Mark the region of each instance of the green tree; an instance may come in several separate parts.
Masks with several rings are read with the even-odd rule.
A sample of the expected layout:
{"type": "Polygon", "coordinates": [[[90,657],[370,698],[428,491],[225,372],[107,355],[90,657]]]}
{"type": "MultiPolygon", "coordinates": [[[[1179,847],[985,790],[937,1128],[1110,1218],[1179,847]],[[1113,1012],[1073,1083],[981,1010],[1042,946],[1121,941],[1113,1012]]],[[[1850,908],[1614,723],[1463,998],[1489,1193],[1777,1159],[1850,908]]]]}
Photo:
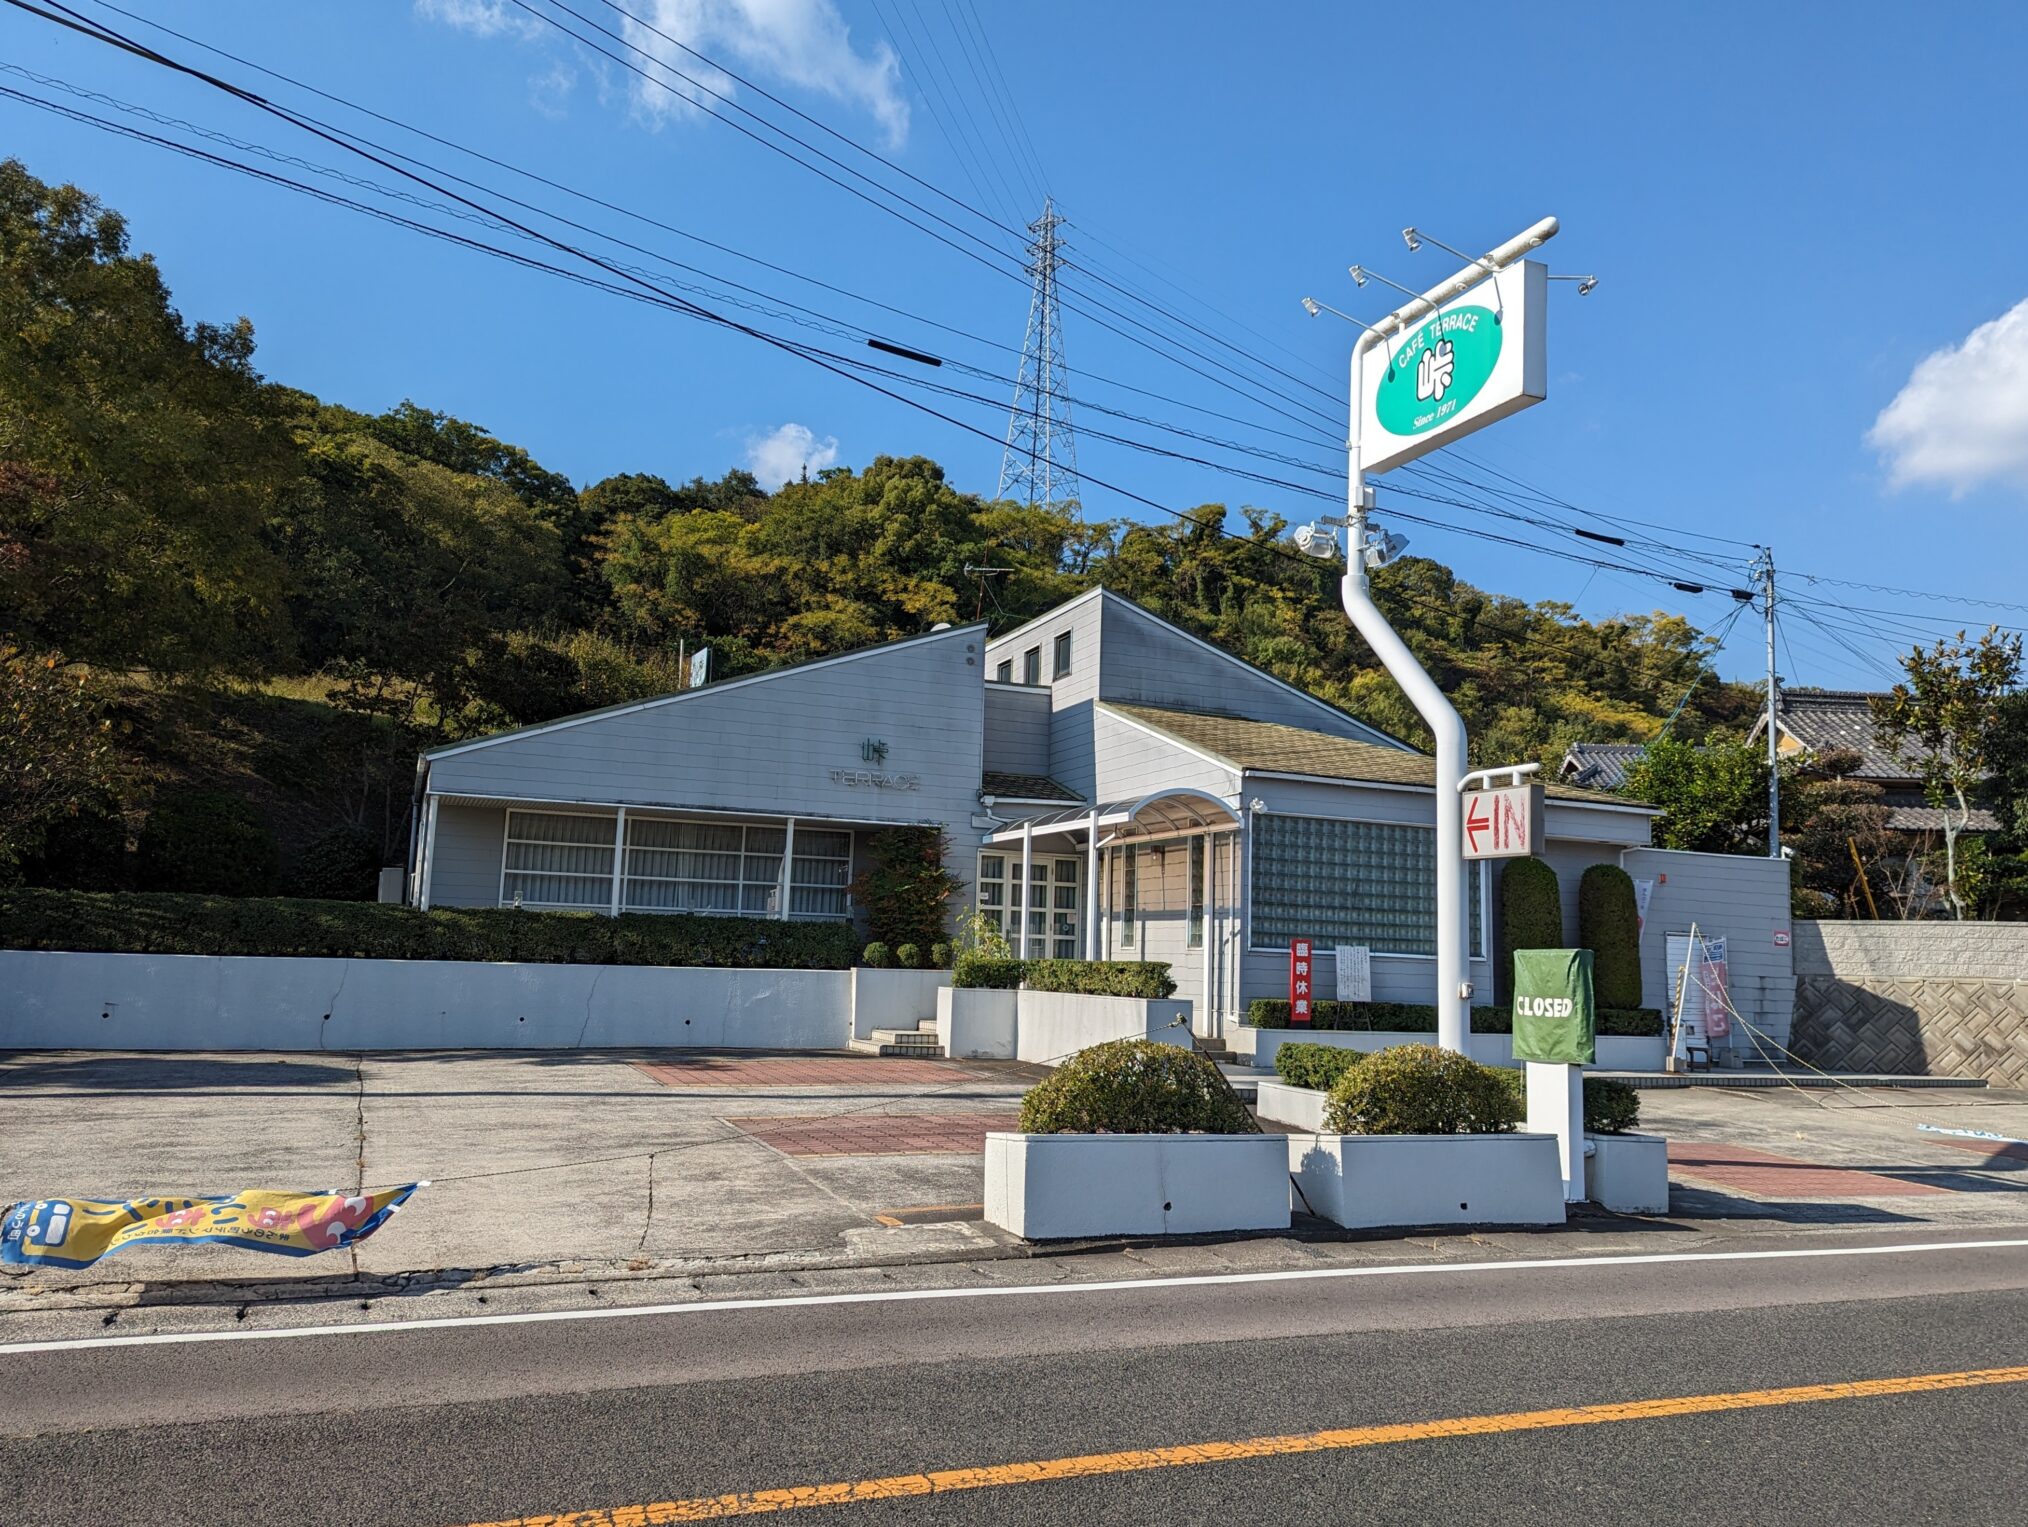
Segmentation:
{"type": "Polygon", "coordinates": [[[65,664],[61,655],[0,644],[0,884],[16,878],[23,860],[40,851],[50,830],[86,814],[105,815],[104,803],[118,785],[119,767],[106,698],[86,671],[65,664]]]}
{"type": "Polygon", "coordinates": [[[1899,660],[1907,678],[1872,703],[1875,728],[1882,743],[1892,751],[1912,756],[1923,777],[1926,796],[1943,814],[1946,901],[1958,919],[1969,915],[1975,899],[1960,872],[1959,838],[1969,822],[1973,803],[1993,766],[2003,727],[2003,703],[2017,690],[2021,673],[2022,637],[1993,627],[1972,642],[1962,630],[1955,638],[1912,649],[1899,660]]]}
{"type": "Polygon", "coordinates": [[[1748,742],[1733,740],[1715,741],[1701,748],[1671,736],[1650,742],[1643,756],[1627,769],[1627,793],[1664,809],[1652,833],[1655,845],[1666,848],[1717,853],[1765,853],[1767,837],[1768,775],[1765,754],[1748,742]]]}
{"type": "Polygon", "coordinates": [[[1859,883],[1861,874],[1873,877],[1903,850],[1887,826],[1890,813],[1880,786],[1852,777],[1864,760],[1858,752],[1828,749],[1811,757],[1807,771],[1784,771],[1782,793],[1783,845],[1791,855],[1792,903],[1797,916],[1871,915],[1859,883]]]}

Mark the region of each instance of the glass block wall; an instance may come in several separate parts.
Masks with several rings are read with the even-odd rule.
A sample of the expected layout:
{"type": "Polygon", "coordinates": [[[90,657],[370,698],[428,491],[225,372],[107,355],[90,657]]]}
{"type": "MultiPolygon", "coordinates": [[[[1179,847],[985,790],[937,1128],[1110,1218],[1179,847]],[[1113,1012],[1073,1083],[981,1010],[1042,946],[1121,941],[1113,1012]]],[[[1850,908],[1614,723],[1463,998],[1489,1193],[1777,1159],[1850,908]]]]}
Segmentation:
{"type": "MultiPolygon", "coordinates": [[[[1310,938],[1324,945],[1363,945],[1376,953],[1435,955],[1435,834],[1433,828],[1262,813],[1253,824],[1251,942],[1255,948],[1285,948],[1292,938],[1310,938]]],[[[1473,957],[1485,957],[1480,864],[1468,865],[1470,921],[1467,945],[1473,957]]]]}

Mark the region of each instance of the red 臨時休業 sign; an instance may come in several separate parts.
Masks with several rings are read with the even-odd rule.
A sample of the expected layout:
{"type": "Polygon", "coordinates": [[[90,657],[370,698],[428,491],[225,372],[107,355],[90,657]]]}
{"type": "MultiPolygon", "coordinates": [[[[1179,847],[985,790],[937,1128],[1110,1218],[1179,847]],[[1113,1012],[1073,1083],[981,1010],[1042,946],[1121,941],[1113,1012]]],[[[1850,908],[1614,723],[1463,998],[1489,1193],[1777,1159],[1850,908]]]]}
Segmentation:
{"type": "Polygon", "coordinates": [[[1289,998],[1291,1023],[1305,1025],[1312,1020],[1313,972],[1312,941],[1299,939],[1291,942],[1289,965],[1289,998]]]}

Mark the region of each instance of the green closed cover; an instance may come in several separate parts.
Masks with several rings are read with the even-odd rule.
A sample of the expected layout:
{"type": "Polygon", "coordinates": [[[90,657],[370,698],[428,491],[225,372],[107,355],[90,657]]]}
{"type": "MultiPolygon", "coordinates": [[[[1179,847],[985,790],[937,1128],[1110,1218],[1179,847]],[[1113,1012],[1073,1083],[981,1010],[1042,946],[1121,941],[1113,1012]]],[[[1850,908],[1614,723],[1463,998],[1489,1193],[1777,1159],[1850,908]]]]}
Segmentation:
{"type": "Polygon", "coordinates": [[[1573,1064],[1592,1063],[1596,1057],[1593,951],[1586,949],[1515,950],[1512,1022],[1513,1054],[1516,1060],[1573,1064]]]}

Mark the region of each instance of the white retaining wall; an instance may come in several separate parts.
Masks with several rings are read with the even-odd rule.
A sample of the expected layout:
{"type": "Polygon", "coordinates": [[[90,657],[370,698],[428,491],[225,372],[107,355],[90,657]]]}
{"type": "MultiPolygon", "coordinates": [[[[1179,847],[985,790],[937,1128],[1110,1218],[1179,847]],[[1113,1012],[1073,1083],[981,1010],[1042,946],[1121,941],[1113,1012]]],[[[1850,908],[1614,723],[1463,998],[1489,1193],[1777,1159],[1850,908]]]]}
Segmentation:
{"type": "Polygon", "coordinates": [[[1081,1049],[1114,1040],[1140,1038],[1192,1048],[1191,1001],[1182,998],[1148,999],[1023,990],[1018,991],[1015,1059],[1044,1064],[1058,1063],[1081,1049]]]}
{"type": "Polygon", "coordinates": [[[952,976],[949,970],[880,969],[858,966],[849,972],[851,983],[851,1037],[865,1040],[875,1028],[911,1028],[938,1017],[939,991],[950,987],[952,976]]]}
{"type": "Polygon", "coordinates": [[[459,1048],[579,1048],[651,1046],[775,1049],[841,1049],[852,1029],[852,972],[314,958],[180,956],[0,950],[0,1049],[245,1050],[357,1050],[459,1048]]]}

